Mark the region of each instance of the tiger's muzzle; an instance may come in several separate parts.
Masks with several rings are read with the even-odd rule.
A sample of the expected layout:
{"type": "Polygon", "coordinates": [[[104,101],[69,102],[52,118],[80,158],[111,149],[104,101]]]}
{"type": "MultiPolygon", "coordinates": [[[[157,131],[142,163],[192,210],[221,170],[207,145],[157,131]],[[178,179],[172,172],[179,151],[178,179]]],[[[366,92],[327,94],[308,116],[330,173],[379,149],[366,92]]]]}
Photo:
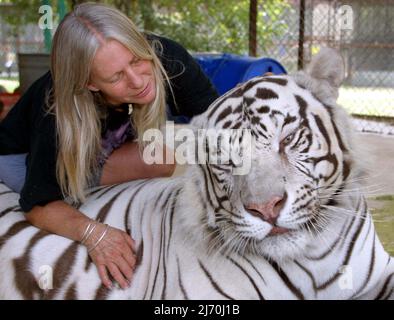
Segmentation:
{"type": "Polygon", "coordinates": [[[281,196],[273,196],[267,201],[263,203],[251,203],[244,206],[245,210],[252,215],[263,220],[273,226],[268,236],[286,233],[290,231],[289,229],[280,227],[276,225],[276,223],[281,211],[285,204],[287,199],[287,194],[286,192],[281,196]]]}

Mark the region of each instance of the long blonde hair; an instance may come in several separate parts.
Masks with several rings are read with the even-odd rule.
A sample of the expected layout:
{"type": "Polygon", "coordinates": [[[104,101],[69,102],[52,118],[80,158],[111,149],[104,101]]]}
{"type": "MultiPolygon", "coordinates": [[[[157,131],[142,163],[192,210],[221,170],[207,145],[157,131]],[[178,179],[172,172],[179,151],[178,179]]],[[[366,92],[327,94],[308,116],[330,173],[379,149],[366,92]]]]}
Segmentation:
{"type": "Polygon", "coordinates": [[[85,3],[75,7],[59,25],[54,37],[51,59],[51,69],[53,80],[52,104],[49,109],[56,115],[58,150],[56,169],[57,179],[64,195],[69,196],[75,202],[83,201],[85,197],[84,191],[95,174],[101,149],[101,131],[100,116],[103,110],[95,104],[95,94],[87,88],[89,81],[93,59],[103,40],[112,39],[117,40],[139,58],[151,61],[156,82],[156,96],[153,102],[140,108],[135,108],[133,115],[130,119],[136,128],[140,145],[143,145],[142,137],[145,130],[152,128],[159,128],[165,122],[165,90],[164,81],[168,81],[168,77],[153,48],[142,34],[128,17],[119,11],[106,5],[93,3],[85,3]]]}

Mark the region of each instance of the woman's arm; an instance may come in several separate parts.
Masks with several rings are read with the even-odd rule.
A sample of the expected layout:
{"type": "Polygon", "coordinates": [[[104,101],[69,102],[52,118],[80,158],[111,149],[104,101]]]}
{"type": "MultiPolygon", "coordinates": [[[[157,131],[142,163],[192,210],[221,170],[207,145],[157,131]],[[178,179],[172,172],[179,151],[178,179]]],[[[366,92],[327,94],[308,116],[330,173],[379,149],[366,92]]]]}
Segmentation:
{"type": "MultiPolygon", "coordinates": [[[[82,213],[65,202],[60,200],[51,202],[44,206],[34,206],[33,209],[26,214],[26,219],[33,225],[43,230],[80,242],[87,227],[91,223],[97,224],[90,236],[87,239],[85,244],[88,250],[93,247],[103,234],[106,229],[105,225],[91,220],[82,213]]],[[[97,268],[101,279],[104,285],[111,289],[112,283],[109,277],[108,271],[123,289],[127,287],[132,277],[136,259],[134,252],[134,242],[126,232],[115,228],[109,227],[105,236],[93,250],[89,254],[97,268]]]]}
{"type": "MultiPolygon", "coordinates": [[[[139,150],[139,145],[135,142],[126,142],[119,148],[114,151],[107,160],[104,165],[100,183],[100,185],[104,185],[120,183],[138,179],[161,177],[167,177],[172,175],[177,164],[154,164],[150,165],[145,163],[139,150]]],[[[163,150],[157,149],[159,153],[163,150]]]]}

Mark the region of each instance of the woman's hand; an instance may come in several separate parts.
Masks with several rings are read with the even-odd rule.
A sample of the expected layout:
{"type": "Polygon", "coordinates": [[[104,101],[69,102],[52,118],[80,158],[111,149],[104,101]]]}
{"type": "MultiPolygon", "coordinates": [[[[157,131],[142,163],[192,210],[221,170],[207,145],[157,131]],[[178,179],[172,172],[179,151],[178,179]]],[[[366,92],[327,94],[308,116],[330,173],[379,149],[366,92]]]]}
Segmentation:
{"type": "Polygon", "coordinates": [[[51,202],[44,206],[35,206],[30,212],[26,213],[26,219],[33,225],[39,228],[79,242],[82,242],[90,250],[89,254],[94,263],[98,267],[98,272],[103,283],[108,288],[112,288],[112,282],[109,275],[123,288],[127,287],[132,277],[136,261],[134,240],[125,232],[115,228],[105,225],[90,219],[75,208],[60,200],[51,202]]]}
{"type": "Polygon", "coordinates": [[[124,289],[128,287],[132,278],[136,261],[134,240],[125,232],[109,226],[105,234],[104,233],[107,227],[106,225],[96,222],[96,226],[91,234],[84,243],[88,250],[90,256],[97,269],[102,282],[107,288],[112,289],[112,283],[110,276],[124,289]]]}

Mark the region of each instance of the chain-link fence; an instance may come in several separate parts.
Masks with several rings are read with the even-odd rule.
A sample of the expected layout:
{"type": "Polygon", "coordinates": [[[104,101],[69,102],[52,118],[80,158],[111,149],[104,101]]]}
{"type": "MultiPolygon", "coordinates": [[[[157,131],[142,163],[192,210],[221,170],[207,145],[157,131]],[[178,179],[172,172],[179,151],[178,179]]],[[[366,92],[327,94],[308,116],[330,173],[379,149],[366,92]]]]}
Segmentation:
{"type": "Polygon", "coordinates": [[[311,56],[323,46],[329,46],[339,49],[345,61],[346,78],[340,92],[338,102],[348,110],[354,117],[356,126],[359,130],[390,134],[394,134],[394,61],[393,57],[394,41],[394,0],[349,0],[345,1],[315,0],[288,1],[291,6],[280,12],[271,9],[269,4],[263,5],[261,9],[269,15],[276,15],[281,17],[288,29],[284,35],[273,41],[271,46],[265,49],[262,54],[277,58],[290,72],[310,62],[311,56]]]}
{"type": "Polygon", "coordinates": [[[305,42],[309,47],[308,53],[321,45],[329,45],[340,49],[345,61],[346,73],[345,82],[340,91],[339,103],[355,116],[357,127],[361,130],[394,134],[393,124],[394,110],[394,62],[392,58],[394,46],[394,0],[370,0],[356,1],[310,1],[309,22],[305,19],[306,23],[312,23],[314,32],[305,42]],[[346,18],[352,20],[345,23],[346,18]]]}
{"type": "MultiPolygon", "coordinates": [[[[192,1],[182,0],[118,1],[102,0],[116,6],[130,16],[142,30],[149,30],[176,40],[193,52],[224,52],[247,55],[253,47],[256,55],[274,58],[283,64],[290,73],[309,63],[312,55],[323,46],[335,47],[341,51],[345,61],[346,79],[340,91],[339,101],[357,120],[357,126],[360,130],[389,133],[394,134],[394,61],[392,52],[394,48],[394,0],[254,0],[198,0],[192,1]],[[255,21],[255,27],[249,24],[252,16],[255,21]]],[[[7,52],[44,52],[43,32],[34,23],[15,33],[2,21],[0,33],[0,66],[4,66],[7,59],[7,52]]],[[[1,6],[0,18],[7,14],[8,7],[1,6]]],[[[69,10],[72,5],[84,1],[68,1],[69,10]]]]}

